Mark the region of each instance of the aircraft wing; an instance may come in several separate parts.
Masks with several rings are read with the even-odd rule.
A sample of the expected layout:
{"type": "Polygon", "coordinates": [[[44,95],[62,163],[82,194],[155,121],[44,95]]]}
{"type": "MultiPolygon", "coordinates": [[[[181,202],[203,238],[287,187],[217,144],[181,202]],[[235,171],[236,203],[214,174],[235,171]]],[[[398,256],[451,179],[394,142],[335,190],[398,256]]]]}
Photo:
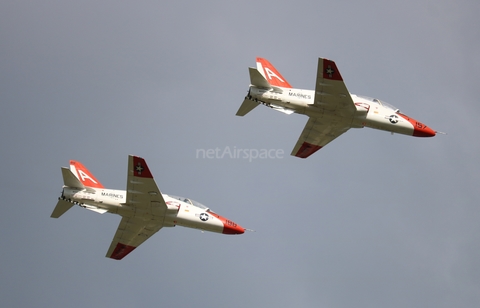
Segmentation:
{"type": "Polygon", "coordinates": [[[123,216],[121,221],[106,255],[107,257],[119,260],[127,255],[163,227],[163,222],[167,206],[160,191],[157,186],[144,159],[136,156],[129,156],[128,169],[126,199],[126,204],[123,206],[129,206],[135,209],[135,213],[132,217],[123,216]]]}
{"type": "Polygon", "coordinates": [[[314,153],[339,136],[348,130],[350,126],[340,123],[325,122],[320,119],[310,117],[291,154],[292,155],[301,158],[306,158],[314,153]]]}
{"type": "Polygon", "coordinates": [[[135,217],[123,217],[120,223],[113,240],[106,255],[108,257],[113,259],[120,260],[162,228],[163,224],[163,221],[156,220],[144,221],[143,219],[135,217]]]}
{"type": "Polygon", "coordinates": [[[334,62],[323,58],[319,58],[317,72],[314,102],[312,107],[317,109],[319,117],[311,117],[308,121],[300,137],[291,154],[301,158],[306,158],[314,153],[349,129],[354,115],[356,111],[356,108],[350,94],[347,89],[342,77],[334,62]]]}

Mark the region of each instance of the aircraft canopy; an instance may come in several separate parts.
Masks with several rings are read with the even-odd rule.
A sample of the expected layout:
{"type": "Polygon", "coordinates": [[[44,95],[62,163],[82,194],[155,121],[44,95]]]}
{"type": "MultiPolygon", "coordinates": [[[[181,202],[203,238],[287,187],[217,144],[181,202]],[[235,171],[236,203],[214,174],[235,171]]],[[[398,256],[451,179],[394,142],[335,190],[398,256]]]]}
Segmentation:
{"type": "Polygon", "coordinates": [[[392,105],[384,101],[380,101],[379,99],[373,98],[367,96],[357,95],[357,96],[370,101],[374,103],[378,104],[387,108],[391,109],[396,112],[399,112],[399,109],[392,105]]]}
{"type": "Polygon", "coordinates": [[[209,208],[199,202],[196,201],[188,198],[172,195],[167,195],[170,197],[176,199],[194,206],[205,210],[209,210],[207,209],[209,208]]]}

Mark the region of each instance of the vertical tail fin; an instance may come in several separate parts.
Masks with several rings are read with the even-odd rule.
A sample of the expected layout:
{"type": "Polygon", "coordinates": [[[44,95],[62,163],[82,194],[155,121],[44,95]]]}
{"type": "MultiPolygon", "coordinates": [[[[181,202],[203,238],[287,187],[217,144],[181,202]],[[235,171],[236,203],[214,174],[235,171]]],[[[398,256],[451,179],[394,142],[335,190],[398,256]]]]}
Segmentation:
{"type": "Polygon", "coordinates": [[[274,86],[288,88],[292,88],[292,87],[286,80],[276,69],[268,60],[261,58],[257,57],[256,60],[257,64],[257,68],[262,74],[270,84],[274,86]]]}
{"type": "Polygon", "coordinates": [[[84,186],[98,188],[104,188],[104,187],[93,175],[84,165],[77,161],[71,160],[70,163],[70,169],[72,172],[80,181],[84,186]]]}

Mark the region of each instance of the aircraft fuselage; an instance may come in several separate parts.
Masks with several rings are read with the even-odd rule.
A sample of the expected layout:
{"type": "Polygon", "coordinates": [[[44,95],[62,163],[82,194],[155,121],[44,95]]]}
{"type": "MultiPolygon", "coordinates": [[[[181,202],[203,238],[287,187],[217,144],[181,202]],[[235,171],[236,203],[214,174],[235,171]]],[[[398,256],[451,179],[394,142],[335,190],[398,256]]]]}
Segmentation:
{"type": "MultiPolygon", "coordinates": [[[[150,219],[162,219],[164,227],[173,227],[177,225],[185,227],[226,234],[243,234],[245,229],[233,222],[213,212],[207,208],[200,207],[194,204],[190,199],[184,198],[184,201],[162,194],[168,209],[165,211],[148,213],[150,219]]],[[[107,212],[120,215],[124,217],[140,216],[145,220],[147,213],[139,212],[139,209],[126,204],[126,191],[118,190],[90,188],[82,190],[64,186],[61,198],[85,208],[99,213],[103,213],[107,212]]]]}
{"type": "Polygon", "coordinates": [[[315,91],[302,89],[275,87],[271,89],[267,89],[251,86],[249,92],[250,99],[274,109],[288,114],[293,112],[306,115],[310,117],[332,121],[349,121],[351,128],[359,128],[368,127],[400,134],[421,137],[426,137],[435,136],[435,132],[424,124],[403,114],[397,109],[381,101],[351,94],[350,95],[356,107],[356,111],[354,115],[347,115],[337,111],[326,108],[322,108],[321,104],[314,104],[315,91]]]}

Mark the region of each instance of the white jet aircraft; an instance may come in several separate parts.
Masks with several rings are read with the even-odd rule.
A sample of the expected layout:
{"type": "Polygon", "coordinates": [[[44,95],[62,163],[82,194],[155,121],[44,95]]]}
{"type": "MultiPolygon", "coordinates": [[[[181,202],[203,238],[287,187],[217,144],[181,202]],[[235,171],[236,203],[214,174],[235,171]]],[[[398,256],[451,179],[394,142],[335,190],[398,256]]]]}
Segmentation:
{"type": "Polygon", "coordinates": [[[106,212],[122,215],[121,221],[105,257],[118,260],[122,259],[163,227],[173,227],[177,225],[197,229],[226,234],[243,234],[245,229],[232,221],[215,213],[205,206],[191,199],[163,194],[159,190],[149,169],[144,159],[136,156],[129,156],[128,160],[127,191],[106,189],[80,162],[70,160],[70,168],[61,167],[64,183],[62,194],[51,216],[53,218],[59,217],[76,204],[82,207],[102,214],[106,212]]]}
{"type": "Polygon", "coordinates": [[[236,114],[238,116],[243,116],[260,104],[267,106],[273,109],[287,114],[296,113],[308,115],[309,119],[293,150],[291,155],[302,158],[308,157],[351,128],[360,128],[367,127],[407,135],[419,137],[430,137],[435,136],[436,132],[422,123],[402,113],[396,108],[380,100],[358,95],[350,94],[334,61],[319,57],[315,90],[294,89],[269,61],[260,57],[256,59],[257,68],[249,68],[251,83],[248,94],[236,114]]]}

